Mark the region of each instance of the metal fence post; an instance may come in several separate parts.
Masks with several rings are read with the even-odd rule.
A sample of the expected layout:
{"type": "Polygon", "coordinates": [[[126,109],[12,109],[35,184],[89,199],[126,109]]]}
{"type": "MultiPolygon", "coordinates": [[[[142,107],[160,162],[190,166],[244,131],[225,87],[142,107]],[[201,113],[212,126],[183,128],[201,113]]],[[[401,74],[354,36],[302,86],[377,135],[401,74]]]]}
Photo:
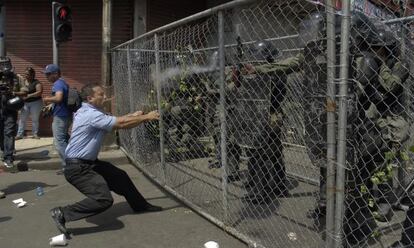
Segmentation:
{"type": "Polygon", "coordinates": [[[342,247],[343,235],[343,226],[345,190],[345,177],[346,159],[347,117],[347,100],[348,82],[349,60],[350,16],[350,0],[344,0],[342,3],[342,8],[341,39],[340,68],[340,75],[339,106],[338,129],[337,165],[336,190],[335,236],[335,247],[337,248],[342,247]]]}
{"type": "Polygon", "coordinates": [[[159,74],[160,76],[160,61],[159,46],[159,42],[158,35],[156,32],[154,35],[155,57],[156,68],[155,69],[155,79],[157,94],[157,100],[158,110],[160,114],[159,126],[160,138],[160,151],[162,176],[162,180],[165,186],[166,182],[165,163],[164,139],[164,132],[163,117],[163,113],[161,107],[161,84],[159,74]]]}
{"type": "MultiPolygon", "coordinates": [[[[129,99],[130,105],[129,112],[131,113],[135,111],[133,96],[133,92],[132,81],[132,76],[131,59],[130,44],[128,44],[127,49],[127,73],[128,77],[129,95],[129,99]]],[[[132,129],[131,130],[131,135],[133,138],[133,139],[137,137],[136,129],[134,128],[132,129]]],[[[132,146],[131,152],[138,150],[134,147],[134,143],[132,143],[133,147],[132,146]]]]}
{"type": "Polygon", "coordinates": [[[227,194],[228,196],[227,187],[227,141],[226,143],[227,135],[226,117],[225,96],[225,89],[226,85],[225,78],[225,58],[224,51],[225,53],[224,40],[224,20],[223,11],[218,11],[218,33],[219,53],[220,87],[220,105],[219,112],[221,128],[221,161],[223,170],[222,171],[222,181],[223,199],[224,221],[226,223],[228,219],[228,207],[227,194]]]}
{"type": "Polygon", "coordinates": [[[336,86],[334,80],[336,72],[336,38],[334,4],[335,0],[329,0],[327,3],[326,13],[327,17],[327,98],[326,102],[327,116],[327,158],[326,199],[326,247],[329,248],[333,247],[334,239],[332,235],[334,231],[335,213],[335,146],[336,142],[335,117],[336,106],[335,101],[336,86]]]}

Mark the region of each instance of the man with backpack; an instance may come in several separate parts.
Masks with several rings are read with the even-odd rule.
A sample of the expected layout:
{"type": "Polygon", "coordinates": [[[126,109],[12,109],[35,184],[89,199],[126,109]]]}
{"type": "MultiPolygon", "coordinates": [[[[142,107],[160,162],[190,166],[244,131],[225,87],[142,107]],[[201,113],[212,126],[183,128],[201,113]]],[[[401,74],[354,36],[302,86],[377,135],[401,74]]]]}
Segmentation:
{"type": "Polygon", "coordinates": [[[49,106],[53,108],[52,113],[53,116],[52,129],[54,141],[54,145],[62,161],[62,165],[64,169],[65,163],[65,150],[67,146],[69,138],[68,130],[72,119],[72,111],[68,107],[67,103],[69,91],[69,86],[66,82],[61,76],[61,72],[59,66],[54,64],[50,64],[46,66],[45,71],[43,71],[48,81],[53,84],[52,91],[52,96],[43,98],[45,105],[50,104],[49,106]]]}

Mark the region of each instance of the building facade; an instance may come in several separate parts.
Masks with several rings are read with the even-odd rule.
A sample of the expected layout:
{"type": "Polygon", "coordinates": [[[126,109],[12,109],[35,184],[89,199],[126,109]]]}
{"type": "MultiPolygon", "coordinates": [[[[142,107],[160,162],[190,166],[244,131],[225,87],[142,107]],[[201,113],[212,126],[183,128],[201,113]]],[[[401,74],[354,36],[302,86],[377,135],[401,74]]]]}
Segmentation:
{"type": "MultiPolygon", "coordinates": [[[[46,0],[5,0],[3,10],[6,14],[5,27],[5,41],[6,53],[12,60],[16,73],[23,73],[27,66],[33,67],[37,72],[36,76],[43,83],[45,96],[51,94],[51,85],[41,72],[45,65],[52,63],[53,59],[52,44],[52,1],[46,0]]],[[[102,12],[103,2],[109,0],[67,0],[66,3],[72,8],[72,40],[59,45],[59,61],[63,76],[70,85],[79,89],[88,82],[101,82],[102,30],[102,12]]],[[[128,40],[135,36],[201,11],[209,7],[220,4],[227,1],[219,0],[202,1],[182,0],[171,1],[167,0],[112,0],[112,29],[111,46],[115,46],[128,40]]],[[[40,135],[51,135],[51,119],[41,119],[40,128],[40,135]]],[[[31,127],[29,123],[25,130],[30,131],[31,127]]]]}

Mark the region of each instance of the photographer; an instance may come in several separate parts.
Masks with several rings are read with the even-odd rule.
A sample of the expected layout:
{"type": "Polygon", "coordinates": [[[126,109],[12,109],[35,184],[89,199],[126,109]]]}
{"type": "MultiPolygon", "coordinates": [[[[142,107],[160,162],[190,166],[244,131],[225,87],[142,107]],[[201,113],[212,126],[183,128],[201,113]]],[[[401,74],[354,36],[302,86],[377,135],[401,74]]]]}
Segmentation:
{"type": "Polygon", "coordinates": [[[12,169],[14,158],[13,154],[15,149],[15,139],[17,124],[17,118],[18,110],[24,105],[23,100],[18,96],[23,96],[27,93],[20,91],[20,87],[17,81],[16,75],[14,74],[10,58],[6,57],[0,57],[0,127],[0,148],[3,153],[4,166],[12,169]]]}

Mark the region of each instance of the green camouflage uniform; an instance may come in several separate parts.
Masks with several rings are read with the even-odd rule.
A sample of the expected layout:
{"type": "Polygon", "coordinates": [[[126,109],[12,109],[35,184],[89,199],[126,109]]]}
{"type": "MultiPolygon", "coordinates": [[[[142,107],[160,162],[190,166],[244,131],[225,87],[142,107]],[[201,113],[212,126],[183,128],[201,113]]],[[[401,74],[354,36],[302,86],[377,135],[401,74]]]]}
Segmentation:
{"type": "Polygon", "coordinates": [[[374,193],[374,183],[372,179],[376,172],[387,167],[387,153],[396,154],[400,152],[408,138],[409,126],[404,113],[403,98],[403,84],[408,75],[401,62],[397,62],[391,67],[379,59],[375,54],[368,52],[363,52],[354,56],[354,67],[356,75],[356,93],[358,108],[358,117],[351,121],[354,130],[350,135],[353,139],[353,143],[356,153],[356,162],[351,164],[351,171],[348,185],[349,195],[348,207],[346,215],[345,231],[348,235],[347,239],[352,243],[358,243],[360,239],[368,237],[376,226],[372,216],[372,212],[369,208],[371,204],[369,200],[371,193],[377,204],[385,203],[390,205],[393,192],[390,180],[382,182],[377,185],[378,191],[374,193]],[[361,68],[367,67],[364,64],[367,58],[374,58],[378,66],[373,75],[365,78],[358,74],[361,68]]]}

